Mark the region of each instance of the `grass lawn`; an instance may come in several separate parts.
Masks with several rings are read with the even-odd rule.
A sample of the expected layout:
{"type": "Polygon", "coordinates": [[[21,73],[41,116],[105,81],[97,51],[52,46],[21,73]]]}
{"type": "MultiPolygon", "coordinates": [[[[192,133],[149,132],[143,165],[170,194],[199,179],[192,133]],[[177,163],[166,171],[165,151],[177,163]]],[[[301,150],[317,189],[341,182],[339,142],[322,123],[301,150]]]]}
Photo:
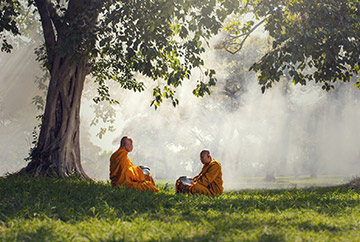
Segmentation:
{"type": "Polygon", "coordinates": [[[128,189],[113,189],[109,183],[80,181],[75,179],[63,180],[53,180],[44,178],[33,180],[12,177],[0,180],[0,241],[360,241],[360,194],[358,190],[351,190],[344,188],[307,188],[247,190],[232,192],[226,192],[217,198],[198,196],[175,195],[172,187],[163,186],[159,193],[141,192],[128,189]]]}

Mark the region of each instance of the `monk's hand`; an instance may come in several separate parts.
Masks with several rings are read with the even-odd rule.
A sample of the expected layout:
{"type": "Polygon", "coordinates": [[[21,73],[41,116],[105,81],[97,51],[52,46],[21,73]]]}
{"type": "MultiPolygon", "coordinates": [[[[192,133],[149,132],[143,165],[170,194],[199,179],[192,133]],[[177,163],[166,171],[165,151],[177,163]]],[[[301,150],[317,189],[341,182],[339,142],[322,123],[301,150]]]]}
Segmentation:
{"type": "Polygon", "coordinates": [[[188,189],[192,186],[186,185],[183,190],[183,193],[186,193],[190,190],[188,189]]]}
{"type": "Polygon", "coordinates": [[[180,179],[177,179],[175,185],[176,192],[175,190],[176,193],[182,192],[180,190],[180,183],[181,185],[180,179]]]}
{"type": "Polygon", "coordinates": [[[190,186],[188,185],[183,184],[180,180],[179,178],[176,182],[175,187],[175,192],[178,193],[185,193],[189,190],[190,186]]]}

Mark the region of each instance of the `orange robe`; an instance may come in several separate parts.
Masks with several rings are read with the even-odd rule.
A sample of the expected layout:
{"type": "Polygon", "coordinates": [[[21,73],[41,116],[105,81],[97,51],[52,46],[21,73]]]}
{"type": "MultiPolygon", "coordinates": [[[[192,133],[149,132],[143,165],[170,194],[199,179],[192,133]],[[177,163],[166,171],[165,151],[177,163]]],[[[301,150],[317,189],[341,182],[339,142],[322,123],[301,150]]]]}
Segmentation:
{"type": "Polygon", "coordinates": [[[141,168],[138,166],[133,165],[133,164],[128,157],[128,152],[124,148],[120,147],[115,153],[113,153],[110,159],[110,178],[112,186],[115,187],[119,186],[128,187],[133,189],[137,189],[143,191],[147,190],[154,191],[160,191],[156,187],[151,175],[145,176],[141,168]]]}
{"type": "Polygon", "coordinates": [[[190,187],[188,191],[189,194],[202,194],[210,196],[218,196],[222,193],[223,189],[222,172],[220,163],[214,159],[212,159],[212,161],[208,164],[204,165],[199,175],[195,177],[194,178],[195,182],[190,187]]]}

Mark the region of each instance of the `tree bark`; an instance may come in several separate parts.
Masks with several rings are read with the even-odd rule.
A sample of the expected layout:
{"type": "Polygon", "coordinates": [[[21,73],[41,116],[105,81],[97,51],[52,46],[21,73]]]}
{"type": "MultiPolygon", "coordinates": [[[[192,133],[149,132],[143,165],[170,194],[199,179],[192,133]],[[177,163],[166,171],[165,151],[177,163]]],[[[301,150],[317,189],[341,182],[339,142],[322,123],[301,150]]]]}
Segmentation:
{"type": "Polygon", "coordinates": [[[37,144],[30,154],[31,162],[21,171],[34,177],[42,175],[59,178],[63,178],[75,173],[86,179],[90,179],[86,174],[81,165],[79,136],[80,120],[80,111],[81,97],[86,75],[90,74],[88,54],[94,46],[96,38],[94,30],[99,12],[101,8],[102,1],[72,0],[68,1],[68,7],[66,14],[63,18],[59,18],[56,13],[50,0],[35,0],[41,19],[47,53],[47,63],[49,67],[50,75],[50,79],[46,101],[45,111],[43,117],[37,144]],[[67,50],[65,55],[60,52],[65,49],[67,50]],[[75,40],[68,36],[76,36],[75,40]],[[89,47],[84,49],[84,45],[89,47]]]}
{"type": "Polygon", "coordinates": [[[33,150],[31,156],[32,160],[25,169],[26,173],[36,176],[43,175],[54,177],[66,177],[73,173],[79,174],[85,178],[89,178],[85,173],[81,165],[79,136],[80,118],[80,111],[81,97],[85,78],[88,72],[87,60],[85,57],[76,64],[71,64],[70,57],[55,57],[55,64],[52,69],[51,78],[46,101],[46,105],[38,141],[36,148],[33,150]]]}

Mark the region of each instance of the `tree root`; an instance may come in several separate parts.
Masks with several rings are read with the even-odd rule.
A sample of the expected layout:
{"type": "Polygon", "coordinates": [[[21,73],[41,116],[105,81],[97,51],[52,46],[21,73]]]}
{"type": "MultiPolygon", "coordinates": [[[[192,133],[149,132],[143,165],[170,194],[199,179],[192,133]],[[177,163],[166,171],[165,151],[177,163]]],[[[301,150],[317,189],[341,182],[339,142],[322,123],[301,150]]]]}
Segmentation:
{"type": "Polygon", "coordinates": [[[63,179],[70,178],[83,179],[88,181],[92,181],[92,179],[83,171],[72,171],[71,173],[61,174],[58,172],[56,172],[56,168],[51,166],[46,165],[44,162],[32,160],[27,166],[23,168],[19,171],[12,174],[8,174],[11,176],[25,176],[31,178],[45,177],[57,179],[63,179]]]}

